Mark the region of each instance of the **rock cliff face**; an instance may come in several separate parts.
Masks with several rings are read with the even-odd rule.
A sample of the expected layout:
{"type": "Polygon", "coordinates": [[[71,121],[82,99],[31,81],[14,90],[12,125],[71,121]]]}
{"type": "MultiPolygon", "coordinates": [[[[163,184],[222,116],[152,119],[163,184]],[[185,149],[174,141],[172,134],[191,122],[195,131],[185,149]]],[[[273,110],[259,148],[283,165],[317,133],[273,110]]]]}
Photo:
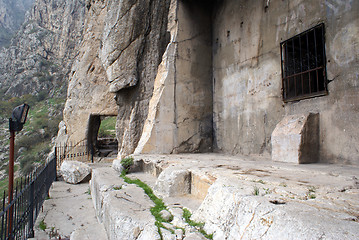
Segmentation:
{"type": "Polygon", "coordinates": [[[202,9],[206,9],[201,3],[190,6],[186,2],[172,1],[116,1],[109,2],[95,1],[88,1],[83,41],[70,78],[67,103],[65,107],[64,116],[68,136],[72,142],[90,139],[96,134],[96,124],[91,123],[100,116],[117,115],[117,133],[119,158],[134,153],[148,153],[152,152],[163,153],[195,152],[212,150],[212,98],[211,75],[211,43],[209,27],[210,19],[202,9]],[[207,59],[198,61],[200,55],[207,59]],[[194,17],[193,21],[186,20],[194,17]]]}
{"type": "Polygon", "coordinates": [[[350,122],[343,127],[340,119],[357,119],[356,102],[357,79],[354,73],[357,65],[356,56],[357,17],[355,13],[359,5],[354,0],[345,4],[338,2],[332,12],[332,5],[328,4],[328,12],[324,11],[324,0],[308,8],[307,0],[300,0],[297,4],[266,2],[263,8],[263,1],[187,1],[183,0],[163,1],[86,1],[86,16],[84,24],[84,36],[70,76],[68,99],[64,113],[64,119],[68,135],[73,142],[88,139],[91,134],[96,136],[91,120],[93,116],[99,117],[108,115],[117,116],[117,137],[119,144],[119,158],[132,153],[171,153],[216,151],[231,154],[271,154],[271,135],[276,126],[284,116],[296,113],[320,113],[319,156],[321,162],[338,162],[357,164],[358,154],[356,143],[358,133],[350,122]],[[284,103],[281,94],[282,89],[280,43],[317,25],[318,21],[326,23],[326,46],[328,79],[347,74],[346,81],[328,81],[328,96],[315,97],[294,102],[284,103]],[[338,46],[347,40],[351,43],[343,53],[338,46]],[[346,144],[340,144],[332,139],[337,133],[346,144]],[[333,106],[345,106],[343,111],[335,111],[333,106]],[[335,18],[345,16],[337,25],[335,18]],[[331,116],[338,112],[343,117],[331,116]],[[300,21],[296,18],[290,16],[300,16],[300,21]]]}
{"type": "Polygon", "coordinates": [[[147,116],[149,99],[152,95],[153,84],[157,73],[157,69],[169,40],[169,33],[167,33],[167,20],[170,1],[118,1],[109,2],[97,1],[87,1],[87,13],[84,28],[84,36],[71,73],[68,90],[68,97],[64,112],[64,120],[66,124],[68,135],[72,141],[79,141],[85,139],[91,128],[89,124],[91,116],[96,115],[117,115],[117,135],[121,153],[128,154],[133,152],[139,139],[143,126],[144,120],[147,116]]]}
{"type": "Polygon", "coordinates": [[[77,52],[76,47],[79,43],[82,37],[82,33],[85,10],[85,1],[47,0],[38,0],[30,10],[29,13],[20,29],[12,40],[10,46],[1,50],[0,55],[0,81],[2,93],[7,95],[18,96],[25,94],[36,94],[42,91],[49,93],[65,93],[67,84],[67,75],[72,64],[72,60],[77,52]]]}
{"type": "Polygon", "coordinates": [[[8,0],[0,0],[0,48],[4,46],[9,46],[12,35],[19,29],[21,25],[24,21],[26,11],[31,7],[35,0],[20,0],[16,1],[8,0]]]}

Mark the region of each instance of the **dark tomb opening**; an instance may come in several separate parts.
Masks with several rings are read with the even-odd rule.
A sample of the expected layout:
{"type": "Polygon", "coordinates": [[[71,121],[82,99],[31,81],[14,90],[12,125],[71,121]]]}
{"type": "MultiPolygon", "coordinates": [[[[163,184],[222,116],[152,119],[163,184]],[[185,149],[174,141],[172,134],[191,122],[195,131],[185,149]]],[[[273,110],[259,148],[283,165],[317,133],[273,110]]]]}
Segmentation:
{"type": "Polygon", "coordinates": [[[88,146],[91,154],[96,157],[116,157],[118,150],[118,142],[116,136],[116,132],[115,128],[116,122],[116,116],[95,115],[91,115],[89,120],[88,137],[88,146]]]}

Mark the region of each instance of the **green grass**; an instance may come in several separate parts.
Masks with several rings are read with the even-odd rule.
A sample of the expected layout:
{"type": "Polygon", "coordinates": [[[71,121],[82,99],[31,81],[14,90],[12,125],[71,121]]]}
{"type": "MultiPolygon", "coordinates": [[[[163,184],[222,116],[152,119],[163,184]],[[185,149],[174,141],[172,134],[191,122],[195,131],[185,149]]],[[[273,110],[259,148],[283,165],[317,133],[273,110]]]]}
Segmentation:
{"type": "Polygon", "coordinates": [[[139,187],[143,189],[145,193],[149,196],[150,199],[154,202],[155,206],[150,209],[151,213],[155,218],[156,222],[155,223],[158,229],[158,232],[162,238],[161,228],[163,228],[169,230],[169,231],[174,233],[175,232],[171,229],[166,228],[162,223],[165,222],[171,222],[173,219],[173,215],[169,220],[165,220],[161,215],[160,212],[163,210],[167,210],[167,208],[164,203],[163,200],[159,198],[154,194],[152,189],[146,184],[140,180],[138,179],[132,179],[126,176],[126,170],[124,170],[121,174],[121,176],[124,180],[127,183],[131,184],[135,184],[139,187]]]}
{"type": "MultiPolygon", "coordinates": [[[[171,229],[166,228],[163,224],[163,222],[171,222],[173,219],[173,215],[169,220],[165,220],[161,215],[160,212],[163,210],[167,210],[167,208],[162,199],[159,198],[154,194],[152,189],[146,184],[140,180],[138,179],[132,179],[126,176],[127,170],[126,172],[126,169],[122,171],[121,176],[124,180],[127,183],[131,184],[135,184],[139,187],[143,189],[144,191],[154,203],[156,205],[150,209],[151,213],[155,218],[156,220],[155,224],[161,237],[161,239],[163,239],[161,229],[162,228],[169,230],[172,234],[173,233],[175,232],[171,229]]],[[[189,219],[191,218],[191,214],[189,210],[184,208],[183,211],[183,217],[187,223],[191,226],[196,227],[200,233],[201,233],[208,239],[213,239],[213,234],[208,234],[204,231],[203,226],[204,228],[204,223],[198,223],[189,219]]]]}
{"type": "Polygon", "coordinates": [[[39,228],[44,231],[46,230],[47,226],[45,222],[43,221],[45,220],[41,220],[39,224],[39,228]]]}
{"type": "Polygon", "coordinates": [[[101,119],[101,123],[98,135],[100,137],[104,137],[114,138],[116,137],[116,133],[115,129],[116,125],[116,117],[107,117],[102,120],[101,119]]]}
{"type": "MultiPolygon", "coordinates": [[[[6,178],[0,181],[0,199],[1,201],[4,195],[4,191],[7,196],[8,194],[8,177],[6,177],[6,178]]],[[[14,190],[15,192],[16,184],[20,184],[20,182],[21,178],[18,178],[14,180],[14,190]]],[[[15,165],[14,167],[14,171],[16,172],[18,168],[19,167],[15,165]]]]}
{"type": "Polygon", "coordinates": [[[206,237],[208,239],[213,239],[213,234],[208,234],[204,231],[203,226],[204,228],[204,223],[194,222],[196,221],[191,220],[192,213],[188,210],[189,209],[183,208],[183,217],[185,220],[189,225],[194,227],[198,229],[200,233],[202,233],[204,237],[206,237]]]}
{"type": "Polygon", "coordinates": [[[126,172],[127,173],[131,165],[132,166],[134,164],[134,160],[133,157],[126,157],[128,158],[124,158],[121,160],[121,164],[124,168],[126,172]]]}
{"type": "Polygon", "coordinates": [[[306,195],[307,199],[314,199],[316,198],[315,191],[316,193],[316,188],[314,186],[310,186],[309,185],[308,190],[306,195]]]}
{"type": "Polygon", "coordinates": [[[6,178],[0,181],[0,196],[1,198],[0,197],[1,201],[4,195],[4,191],[7,192],[8,188],[8,178],[6,178]]]}
{"type": "Polygon", "coordinates": [[[12,98],[7,101],[0,101],[0,111],[3,110],[0,114],[9,117],[13,108],[23,103],[26,103],[30,105],[30,109],[28,115],[27,120],[22,131],[16,136],[15,149],[15,153],[18,158],[18,152],[20,148],[24,148],[21,154],[22,156],[20,163],[21,172],[24,176],[32,171],[35,162],[42,163],[45,161],[48,154],[51,150],[51,139],[57,135],[58,127],[59,122],[62,120],[62,110],[65,102],[65,98],[56,98],[48,99],[47,93],[41,92],[36,96],[30,95],[26,95],[19,97],[12,98]]]}
{"type": "Polygon", "coordinates": [[[259,188],[256,186],[254,186],[253,192],[253,196],[254,194],[255,196],[259,195],[259,188]]]}

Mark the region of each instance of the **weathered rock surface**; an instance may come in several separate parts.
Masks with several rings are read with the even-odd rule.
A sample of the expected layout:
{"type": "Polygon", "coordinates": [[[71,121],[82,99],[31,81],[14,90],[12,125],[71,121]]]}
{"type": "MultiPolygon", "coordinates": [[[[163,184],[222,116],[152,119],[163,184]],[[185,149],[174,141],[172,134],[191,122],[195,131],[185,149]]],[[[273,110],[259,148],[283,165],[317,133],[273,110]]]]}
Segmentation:
{"type": "Polygon", "coordinates": [[[319,114],[302,114],[300,115],[290,115],[283,118],[277,125],[272,134],[271,140],[272,148],[272,160],[295,163],[312,163],[318,161],[319,151],[319,114]]]}
{"type": "Polygon", "coordinates": [[[242,190],[241,186],[230,180],[218,179],[209,189],[207,196],[197,211],[193,214],[193,219],[205,223],[205,230],[210,233],[214,233],[214,239],[290,239],[294,237],[300,239],[320,239],[324,237],[330,239],[356,239],[359,234],[358,223],[350,220],[351,216],[344,213],[335,212],[313,206],[309,203],[290,202],[269,200],[265,197],[257,196],[253,193],[249,194],[242,190]]]}
{"type": "Polygon", "coordinates": [[[185,238],[182,239],[184,240],[204,240],[208,239],[206,238],[201,234],[197,232],[194,232],[187,234],[185,238]]]}
{"type": "Polygon", "coordinates": [[[88,191],[89,187],[88,183],[70,184],[63,181],[55,181],[50,189],[50,198],[46,199],[34,225],[35,237],[33,240],[52,240],[61,238],[61,239],[82,240],[107,240],[107,237],[104,226],[98,222],[95,216],[95,211],[88,191]],[[44,222],[46,225],[46,230],[40,229],[40,222],[44,222]]]}
{"type": "Polygon", "coordinates": [[[142,133],[141,138],[136,148],[135,153],[165,153],[198,152],[207,152],[212,150],[212,98],[211,65],[211,49],[210,22],[209,17],[204,14],[208,6],[207,2],[202,4],[196,1],[191,5],[182,1],[172,1],[169,14],[168,30],[171,35],[171,39],[164,54],[155,79],[153,93],[149,105],[148,115],[142,133]]]}
{"type": "Polygon", "coordinates": [[[96,211],[96,216],[101,223],[103,221],[104,201],[105,196],[111,191],[116,189],[120,189],[124,183],[123,179],[119,178],[117,173],[113,169],[109,168],[99,168],[93,170],[91,179],[90,184],[91,194],[94,206],[96,211]]]}
{"type": "Polygon", "coordinates": [[[103,222],[109,239],[139,239],[143,240],[148,239],[160,239],[155,223],[155,219],[150,212],[150,208],[154,206],[153,202],[149,198],[142,189],[137,187],[134,185],[124,185],[121,190],[116,190],[109,192],[109,194],[105,195],[103,208],[104,212],[103,222]]]}
{"type": "MultiPolygon", "coordinates": [[[[337,239],[342,235],[349,239],[355,239],[358,235],[358,219],[359,205],[357,199],[359,195],[359,186],[356,167],[351,167],[317,164],[297,164],[281,162],[276,162],[258,156],[255,160],[250,157],[232,157],[216,154],[184,154],[180,155],[134,155],[135,162],[142,158],[143,163],[142,170],[156,176],[156,172],[164,172],[169,169],[176,170],[180,169],[191,172],[191,194],[180,197],[172,197],[182,204],[192,197],[199,199],[205,196],[201,205],[197,208],[193,208],[193,220],[205,223],[205,232],[214,234],[214,239],[269,239],[298,239],[320,239],[322,235],[330,239],[337,239]]],[[[173,216],[172,224],[186,229],[186,236],[195,230],[184,223],[182,217],[183,211],[178,204],[169,205],[169,210],[173,216]]],[[[173,184],[174,179],[168,178],[168,185],[173,184]]],[[[167,197],[163,199],[168,202],[171,198],[167,197]]]]}
{"type": "MultiPolygon", "coordinates": [[[[107,2],[89,1],[87,5],[88,10],[84,27],[84,35],[82,44],[72,70],[68,90],[68,96],[64,112],[64,119],[70,140],[75,142],[90,138],[97,133],[91,123],[91,116],[117,115],[116,133],[118,142],[118,159],[133,153],[152,152],[170,153],[187,152],[210,151],[212,146],[212,103],[210,73],[210,54],[205,62],[197,60],[202,53],[203,48],[210,50],[210,30],[200,24],[193,26],[192,22],[186,21],[187,15],[182,10],[186,7],[179,4],[176,0],[168,1],[116,1],[107,2]],[[188,75],[192,68],[200,69],[188,75]],[[118,106],[115,106],[114,95],[118,106]],[[188,51],[193,53],[187,56],[188,51]],[[181,24],[177,23],[181,18],[181,24]]],[[[201,6],[196,6],[196,15],[201,16],[201,6]]],[[[209,19],[200,17],[198,21],[203,22],[209,19]]]]}
{"type": "MultiPolygon", "coordinates": [[[[122,71],[114,74],[112,78],[117,77],[118,80],[112,85],[117,89],[123,88],[116,93],[117,103],[119,106],[117,126],[116,130],[119,144],[119,157],[133,153],[140,139],[145,119],[147,118],[149,102],[153,93],[154,80],[157,74],[158,68],[170,38],[167,27],[169,9],[171,1],[162,1],[158,0],[150,2],[142,0],[133,3],[129,12],[127,7],[118,8],[119,16],[124,15],[124,17],[114,32],[118,36],[123,36],[115,41],[116,52],[123,52],[116,62],[114,61],[113,67],[120,66],[122,71]],[[142,16],[135,19],[127,18],[131,16],[142,16]],[[133,32],[131,35],[123,34],[128,31],[133,32]],[[134,24],[129,26],[126,22],[134,24]],[[123,66],[128,66],[125,70],[123,66]],[[126,29],[127,25],[130,29],[126,29]],[[123,29],[118,27],[126,27],[123,29]],[[130,86],[134,87],[128,88],[130,86]]],[[[107,70],[113,69],[111,65],[107,70]]]]}
{"type": "Polygon", "coordinates": [[[136,239],[140,240],[153,239],[160,239],[155,223],[155,219],[150,212],[150,208],[154,206],[153,202],[149,198],[144,192],[143,190],[135,185],[125,183],[112,168],[99,168],[93,170],[91,185],[91,193],[96,211],[97,216],[100,222],[103,222],[109,239],[136,239]]]}
{"type": "Polygon", "coordinates": [[[115,159],[114,161],[113,159],[112,166],[112,167],[117,173],[121,174],[124,169],[124,168],[121,163],[121,160],[115,159]]]}
{"type": "Polygon", "coordinates": [[[84,180],[91,172],[91,168],[86,164],[81,162],[75,161],[64,161],[61,165],[60,171],[64,180],[69,183],[76,184],[84,180]]]}
{"type": "Polygon", "coordinates": [[[157,194],[163,197],[170,197],[179,196],[187,194],[190,194],[191,188],[191,175],[189,171],[180,169],[173,168],[169,167],[162,171],[158,178],[156,182],[155,191],[157,194]]]}
{"type": "Polygon", "coordinates": [[[161,217],[167,221],[169,221],[172,215],[171,214],[168,210],[162,210],[160,213],[161,217]]]}
{"type": "Polygon", "coordinates": [[[82,45],[73,67],[68,90],[68,97],[64,112],[64,120],[67,126],[69,138],[73,141],[80,141],[86,138],[87,130],[82,123],[88,123],[91,115],[118,115],[117,130],[120,156],[132,153],[139,139],[139,135],[142,130],[143,121],[147,114],[147,107],[149,99],[152,94],[153,82],[160,61],[168,40],[167,31],[167,16],[169,1],[117,1],[87,1],[88,10],[84,27],[84,35],[82,45]],[[117,109],[114,94],[110,92],[115,92],[119,109],[117,109]]]}

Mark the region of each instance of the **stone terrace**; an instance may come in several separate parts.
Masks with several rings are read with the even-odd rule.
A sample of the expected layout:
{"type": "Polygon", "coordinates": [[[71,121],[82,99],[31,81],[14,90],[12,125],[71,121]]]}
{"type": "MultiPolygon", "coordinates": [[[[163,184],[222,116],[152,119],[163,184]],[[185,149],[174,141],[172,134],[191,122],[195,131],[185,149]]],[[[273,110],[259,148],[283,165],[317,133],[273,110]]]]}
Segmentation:
{"type": "MultiPolygon", "coordinates": [[[[185,229],[185,233],[175,235],[163,229],[164,239],[204,239],[197,231],[185,224],[181,216],[183,207],[190,209],[193,214],[192,218],[199,222],[204,222],[207,233],[214,233],[214,239],[359,239],[359,167],[322,164],[309,164],[303,165],[275,162],[261,156],[228,156],[217,154],[184,154],[182,155],[134,155],[135,164],[128,177],[141,179],[154,189],[155,194],[163,198],[174,218],[167,228],[181,227],[185,229]]],[[[148,212],[152,204],[144,193],[132,185],[124,183],[117,172],[108,166],[95,166],[92,173],[91,193],[98,220],[103,223],[109,239],[120,239],[127,234],[125,239],[157,239],[154,220],[148,212]]],[[[45,209],[51,207],[45,203],[45,209]]]]}

